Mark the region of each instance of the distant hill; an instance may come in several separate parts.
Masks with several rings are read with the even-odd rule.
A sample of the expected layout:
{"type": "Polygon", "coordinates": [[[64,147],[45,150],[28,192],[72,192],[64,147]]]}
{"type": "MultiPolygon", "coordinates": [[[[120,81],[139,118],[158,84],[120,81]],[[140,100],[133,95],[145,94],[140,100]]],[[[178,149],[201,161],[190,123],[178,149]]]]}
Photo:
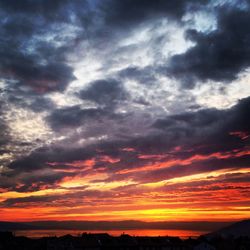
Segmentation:
{"type": "Polygon", "coordinates": [[[38,229],[37,226],[24,223],[10,222],[1,222],[0,220],[0,231],[7,231],[24,230],[33,230],[38,229]]]}
{"type": "Polygon", "coordinates": [[[230,222],[210,222],[206,221],[186,222],[147,222],[132,220],[128,220],[124,221],[43,221],[23,222],[19,223],[11,222],[0,222],[0,231],[29,230],[52,230],[50,229],[58,230],[62,229],[63,230],[117,230],[142,229],[171,229],[182,230],[205,231],[213,231],[231,224],[230,222]]]}
{"type": "Polygon", "coordinates": [[[231,236],[235,237],[246,236],[250,237],[250,219],[246,220],[245,220],[238,222],[234,223],[230,225],[220,229],[212,233],[206,235],[209,237],[220,236],[227,237],[231,237],[231,236]]]}

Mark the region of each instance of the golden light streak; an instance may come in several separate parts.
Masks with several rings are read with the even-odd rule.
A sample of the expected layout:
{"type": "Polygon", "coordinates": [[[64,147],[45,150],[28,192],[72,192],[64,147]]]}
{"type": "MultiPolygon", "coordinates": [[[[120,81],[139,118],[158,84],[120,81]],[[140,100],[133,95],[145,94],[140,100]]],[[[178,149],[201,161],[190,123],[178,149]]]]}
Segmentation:
{"type": "Polygon", "coordinates": [[[60,186],[66,188],[71,188],[85,186],[90,184],[91,185],[93,181],[94,181],[97,179],[105,179],[109,176],[105,173],[102,174],[98,173],[91,173],[91,174],[84,176],[76,176],[72,178],[73,177],[66,177],[61,181],[60,186]]]}
{"type": "Polygon", "coordinates": [[[134,184],[138,184],[137,183],[131,180],[128,180],[124,181],[115,181],[106,183],[104,182],[91,183],[91,185],[90,186],[85,189],[87,190],[102,190],[104,191],[113,189],[118,187],[122,187],[134,184]]]}
{"type": "MultiPolygon", "coordinates": [[[[39,196],[42,201],[36,202],[19,199],[12,207],[2,207],[0,213],[1,220],[27,221],[34,220],[68,220],[72,219],[77,220],[129,220],[133,219],[146,221],[203,220],[209,218],[214,221],[243,219],[250,217],[250,187],[240,178],[250,174],[250,168],[234,169],[223,169],[205,173],[196,174],[143,184],[134,181],[128,177],[124,180],[110,181],[105,181],[110,177],[110,173],[106,172],[99,172],[93,169],[96,159],[87,161],[67,163],[69,167],[84,168],[88,169],[90,173],[83,175],[78,175],[74,177],[65,177],[57,184],[57,188],[22,193],[20,192],[6,192],[0,194],[0,202],[14,198],[26,198],[39,196]],[[53,202],[43,202],[43,197],[49,196],[57,195],[58,199],[53,202]],[[231,174],[235,179],[239,175],[239,182],[230,183],[230,177],[228,182],[221,182],[221,180],[226,180],[231,174]],[[97,190],[96,197],[92,194],[97,190]]],[[[236,157],[240,157],[243,152],[236,151],[230,154],[236,157]]],[[[115,163],[118,159],[111,159],[105,158],[105,162],[115,163]]],[[[203,158],[197,155],[188,159],[188,161],[203,158]]],[[[229,157],[229,154],[215,154],[220,157],[229,157]]],[[[250,151],[243,151],[248,154],[250,151]]]]}
{"type": "Polygon", "coordinates": [[[238,170],[227,169],[217,170],[206,173],[195,174],[181,177],[176,177],[166,180],[155,182],[148,183],[142,184],[140,185],[147,187],[152,187],[150,188],[157,187],[161,187],[166,185],[167,184],[172,184],[183,183],[187,182],[207,180],[208,178],[210,179],[218,177],[224,174],[244,174],[250,173],[250,168],[246,168],[242,169],[236,169],[238,170]]]}
{"type": "Polygon", "coordinates": [[[133,218],[138,220],[151,221],[200,221],[210,219],[214,221],[221,221],[226,218],[228,220],[237,220],[248,218],[250,214],[250,211],[245,211],[241,209],[227,210],[206,210],[182,208],[164,209],[148,209],[126,210],[115,211],[115,207],[112,213],[108,211],[103,211],[101,206],[99,211],[79,213],[69,213],[65,210],[61,209],[61,213],[56,209],[52,207],[41,207],[37,208],[31,208],[27,210],[23,208],[3,209],[0,211],[0,215],[2,220],[11,220],[15,213],[15,221],[28,221],[45,219],[58,220],[91,220],[96,221],[105,219],[110,220],[127,220],[133,218]],[[221,216],[223,213],[224,217],[221,216]]]}
{"type": "Polygon", "coordinates": [[[48,189],[36,191],[30,192],[25,192],[21,193],[21,192],[12,191],[1,193],[0,194],[0,202],[1,202],[7,199],[16,198],[23,198],[33,196],[43,196],[57,194],[65,194],[70,191],[68,191],[64,189],[59,188],[55,189],[48,189]]]}

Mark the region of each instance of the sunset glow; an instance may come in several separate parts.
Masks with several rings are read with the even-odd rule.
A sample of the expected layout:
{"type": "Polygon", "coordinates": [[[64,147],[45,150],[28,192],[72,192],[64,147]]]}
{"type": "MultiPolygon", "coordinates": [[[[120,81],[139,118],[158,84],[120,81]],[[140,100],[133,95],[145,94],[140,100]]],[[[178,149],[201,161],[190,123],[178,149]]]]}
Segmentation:
{"type": "Polygon", "coordinates": [[[1,26],[0,67],[0,221],[20,222],[57,220],[110,221],[138,220],[148,222],[230,222],[250,218],[250,1],[196,1],[192,0],[172,2],[163,0],[138,0],[34,1],[0,1],[1,26]]]}

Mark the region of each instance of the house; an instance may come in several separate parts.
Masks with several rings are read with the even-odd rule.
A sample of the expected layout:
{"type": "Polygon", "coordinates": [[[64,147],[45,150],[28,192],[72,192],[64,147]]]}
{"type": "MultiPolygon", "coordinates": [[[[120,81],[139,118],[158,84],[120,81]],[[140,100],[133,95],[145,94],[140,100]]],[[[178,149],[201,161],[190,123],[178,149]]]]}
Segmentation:
{"type": "Polygon", "coordinates": [[[193,250],[216,250],[216,248],[208,243],[206,242],[202,242],[200,243],[193,248],[193,250]]]}
{"type": "Polygon", "coordinates": [[[235,250],[249,250],[250,248],[250,238],[248,237],[239,237],[239,238],[234,241],[236,241],[236,245],[235,250]]]}

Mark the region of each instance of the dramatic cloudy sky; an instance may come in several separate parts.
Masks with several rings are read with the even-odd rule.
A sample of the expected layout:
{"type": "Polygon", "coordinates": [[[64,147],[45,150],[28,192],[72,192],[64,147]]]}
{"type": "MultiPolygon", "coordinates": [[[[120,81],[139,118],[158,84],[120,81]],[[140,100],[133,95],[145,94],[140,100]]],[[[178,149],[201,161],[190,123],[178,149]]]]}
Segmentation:
{"type": "Polygon", "coordinates": [[[111,220],[137,219],[149,221],[177,220],[182,221],[197,220],[239,220],[250,216],[250,8],[249,0],[179,0],[173,1],[161,0],[0,0],[0,208],[0,219],[9,221],[46,220],[52,219],[111,220]]]}

